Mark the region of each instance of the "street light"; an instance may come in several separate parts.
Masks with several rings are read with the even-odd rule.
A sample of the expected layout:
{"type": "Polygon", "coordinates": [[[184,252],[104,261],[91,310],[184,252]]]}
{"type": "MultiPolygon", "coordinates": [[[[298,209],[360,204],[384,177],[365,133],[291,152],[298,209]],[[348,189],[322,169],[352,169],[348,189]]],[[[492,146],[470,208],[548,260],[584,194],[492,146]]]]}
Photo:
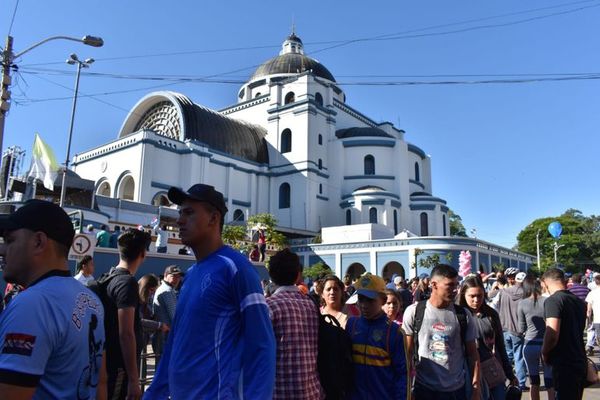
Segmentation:
{"type": "Polygon", "coordinates": [[[101,47],[104,43],[102,38],[94,36],[87,35],[82,38],[78,38],[67,36],[53,36],[40,41],[20,52],[16,54],[13,53],[13,37],[9,35],[6,39],[6,44],[2,56],[2,74],[0,92],[0,154],[2,149],[5,124],[5,120],[11,105],[10,101],[11,95],[9,88],[11,84],[11,69],[16,67],[13,61],[35,48],[49,41],[58,40],[67,40],[79,42],[94,47],[101,47]]]}
{"type": "Polygon", "coordinates": [[[79,60],[76,54],[72,53],[66,62],[71,65],[77,64],[76,80],[75,85],[72,108],[70,122],[69,132],[66,156],[62,179],[60,199],[60,206],[63,207],[66,191],[66,178],[70,155],[70,151],[72,139],[72,135],[78,92],[81,68],[88,68],[95,61],[93,58],[89,58],[84,61],[79,60]]]}

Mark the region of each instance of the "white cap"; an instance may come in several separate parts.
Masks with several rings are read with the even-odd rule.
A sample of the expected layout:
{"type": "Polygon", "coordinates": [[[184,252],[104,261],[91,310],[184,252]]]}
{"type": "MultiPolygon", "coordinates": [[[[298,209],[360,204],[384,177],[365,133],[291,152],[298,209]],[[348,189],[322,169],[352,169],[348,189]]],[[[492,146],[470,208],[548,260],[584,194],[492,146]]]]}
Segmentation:
{"type": "Polygon", "coordinates": [[[396,285],[401,283],[402,281],[402,277],[398,276],[397,275],[394,279],[394,284],[396,284],[396,285]]]}
{"type": "Polygon", "coordinates": [[[515,280],[517,282],[523,282],[526,276],[526,273],[522,272],[520,272],[516,275],[515,280]]]}

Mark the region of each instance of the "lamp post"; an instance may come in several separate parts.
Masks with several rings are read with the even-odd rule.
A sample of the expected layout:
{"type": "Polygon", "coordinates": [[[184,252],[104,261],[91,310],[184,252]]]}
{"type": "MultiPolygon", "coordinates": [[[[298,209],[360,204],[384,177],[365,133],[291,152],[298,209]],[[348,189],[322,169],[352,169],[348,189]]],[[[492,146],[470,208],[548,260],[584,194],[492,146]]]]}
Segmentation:
{"type": "Polygon", "coordinates": [[[66,156],[63,172],[61,187],[60,202],[60,206],[63,207],[66,193],[66,177],[69,163],[72,138],[72,134],[77,101],[78,91],[79,86],[80,74],[82,68],[88,68],[94,62],[94,58],[89,58],[84,61],[79,60],[76,54],[72,53],[66,62],[71,65],[77,64],[76,79],[71,114],[69,132],[66,156]]]}
{"type": "Polygon", "coordinates": [[[58,40],[67,40],[79,42],[94,47],[100,47],[104,45],[103,38],[87,35],[82,38],[78,38],[66,36],[53,36],[40,41],[20,52],[16,54],[13,53],[13,36],[7,36],[4,50],[2,53],[2,74],[0,92],[0,154],[2,149],[3,140],[6,116],[10,108],[11,102],[10,103],[11,93],[9,89],[11,82],[11,70],[16,68],[16,64],[14,64],[14,60],[35,48],[49,41],[58,40]]]}
{"type": "Polygon", "coordinates": [[[538,229],[536,235],[536,243],[537,255],[537,259],[538,271],[542,272],[541,271],[541,267],[540,250],[540,245],[539,241],[540,229],[538,229]]]}

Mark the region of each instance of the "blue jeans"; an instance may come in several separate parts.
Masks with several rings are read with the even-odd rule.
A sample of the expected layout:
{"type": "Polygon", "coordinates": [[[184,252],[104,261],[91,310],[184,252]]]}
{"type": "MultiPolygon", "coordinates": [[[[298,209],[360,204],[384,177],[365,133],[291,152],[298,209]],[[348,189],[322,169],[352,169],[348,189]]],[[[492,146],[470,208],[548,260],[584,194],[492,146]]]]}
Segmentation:
{"type": "Polygon", "coordinates": [[[524,338],[514,335],[509,332],[503,332],[506,350],[510,362],[514,364],[515,368],[516,376],[519,382],[519,387],[525,387],[526,385],[527,372],[525,362],[523,355],[523,348],[524,338]]]}
{"type": "MultiPolygon", "coordinates": [[[[541,350],[543,341],[540,339],[535,339],[537,340],[526,341],[523,350],[524,356],[529,377],[532,385],[540,385],[539,366],[541,358],[541,350]]],[[[546,388],[553,388],[552,374],[552,370],[550,366],[544,364],[544,381],[546,388]]]]}

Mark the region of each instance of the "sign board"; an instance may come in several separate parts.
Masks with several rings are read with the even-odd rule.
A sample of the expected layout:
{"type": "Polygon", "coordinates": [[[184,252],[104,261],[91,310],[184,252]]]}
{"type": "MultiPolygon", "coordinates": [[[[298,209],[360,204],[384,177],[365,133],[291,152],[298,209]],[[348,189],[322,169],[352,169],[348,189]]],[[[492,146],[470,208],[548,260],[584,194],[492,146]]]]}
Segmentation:
{"type": "Polygon", "coordinates": [[[75,235],[72,246],[71,246],[68,259],[78,261],[82,259],[85,255],[93,256],[94,251],[96,243],[96,239],[95,235],[81,233],[75,235]]]}

